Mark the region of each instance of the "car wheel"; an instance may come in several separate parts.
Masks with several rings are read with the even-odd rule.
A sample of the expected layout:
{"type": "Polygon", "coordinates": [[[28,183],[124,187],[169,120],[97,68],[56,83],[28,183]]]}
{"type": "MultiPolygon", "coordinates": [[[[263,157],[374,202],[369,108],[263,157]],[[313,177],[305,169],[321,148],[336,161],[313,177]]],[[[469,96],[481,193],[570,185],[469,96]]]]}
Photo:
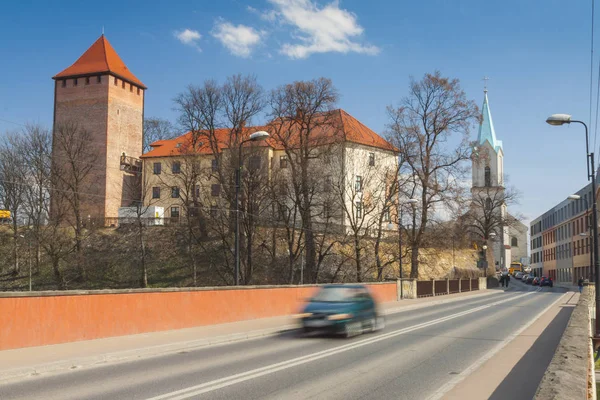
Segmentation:
{"type": "Polygon", "coordinates": [[[357,321],[350,321],[345,324],[344,329],[343,336],[347,338],[353,337],[361,334],[362,332],[362,326],[361,322],[357,321]]]}

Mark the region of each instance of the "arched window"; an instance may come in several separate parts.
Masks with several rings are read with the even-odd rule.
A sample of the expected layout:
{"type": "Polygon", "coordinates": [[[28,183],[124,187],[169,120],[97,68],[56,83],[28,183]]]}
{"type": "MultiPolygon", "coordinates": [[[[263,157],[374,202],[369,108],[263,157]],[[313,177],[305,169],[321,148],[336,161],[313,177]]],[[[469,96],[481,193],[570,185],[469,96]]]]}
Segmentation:
{"type": "Polygon", "coordinates": [[[485,168],[485,187],[490,187],[491,185],[491,173],[490,168],[491,167],[487,166],[485,168]]]}
{"type": "Polygon", "coordinates": [[[518,239],[516,237],[512,237],[511,240],[511,247],[518,247],[518,239]]]}

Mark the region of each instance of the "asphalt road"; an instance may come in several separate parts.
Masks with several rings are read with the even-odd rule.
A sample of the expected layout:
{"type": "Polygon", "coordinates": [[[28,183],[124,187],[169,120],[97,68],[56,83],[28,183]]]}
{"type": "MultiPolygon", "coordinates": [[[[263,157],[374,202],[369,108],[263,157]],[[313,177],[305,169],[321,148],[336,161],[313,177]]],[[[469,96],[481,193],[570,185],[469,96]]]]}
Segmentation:
{"type": "MultiPolygon", "coordinates": [[[[347,339],[318,336],[304,337],[295,332],[286,332],[276,336],[130,362],[68,372],[60,375],[40,377],[0,386],[0,399],[139,399],[166,400],[199,398],[206,399],[412,399],[426,399],[458,374],[463,372],[521,328],[563,295],[559,289],[544,288],[541,292],[513,281],[508,291],[499,290],[497,294],[388,315],[386,328],[382,331],[347,339]]],[[[546,364],[536,366],[545,370],[546,364]]],[[[539,381],[529,383],[537,387],[539,381]]]]}

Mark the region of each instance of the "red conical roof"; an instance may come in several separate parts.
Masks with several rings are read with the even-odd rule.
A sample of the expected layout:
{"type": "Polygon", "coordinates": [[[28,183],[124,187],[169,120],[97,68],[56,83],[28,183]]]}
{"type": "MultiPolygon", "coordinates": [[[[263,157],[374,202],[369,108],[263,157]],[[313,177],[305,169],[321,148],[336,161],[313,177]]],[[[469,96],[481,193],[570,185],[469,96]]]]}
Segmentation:
{"type": "Polygon", "coordinates": [[[146,89],[146,87],[127,67],[103,34],[75,63],[58,74],[53,77],[53,79],[78,76],[99,73],[110,73],[124,80],[146,89]]]}

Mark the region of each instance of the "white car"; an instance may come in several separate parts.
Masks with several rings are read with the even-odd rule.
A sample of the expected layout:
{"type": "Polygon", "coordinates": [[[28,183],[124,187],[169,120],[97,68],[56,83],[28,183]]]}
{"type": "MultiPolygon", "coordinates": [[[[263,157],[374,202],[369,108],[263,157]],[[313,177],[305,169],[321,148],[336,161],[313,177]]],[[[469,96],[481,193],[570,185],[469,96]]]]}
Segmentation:
{"type": "Polygon", "coordinates": [[[515,278],[517,279],[521,279],[523,278],[523,274],[522,272],[518,272],[515,274],[515,278]]]}

